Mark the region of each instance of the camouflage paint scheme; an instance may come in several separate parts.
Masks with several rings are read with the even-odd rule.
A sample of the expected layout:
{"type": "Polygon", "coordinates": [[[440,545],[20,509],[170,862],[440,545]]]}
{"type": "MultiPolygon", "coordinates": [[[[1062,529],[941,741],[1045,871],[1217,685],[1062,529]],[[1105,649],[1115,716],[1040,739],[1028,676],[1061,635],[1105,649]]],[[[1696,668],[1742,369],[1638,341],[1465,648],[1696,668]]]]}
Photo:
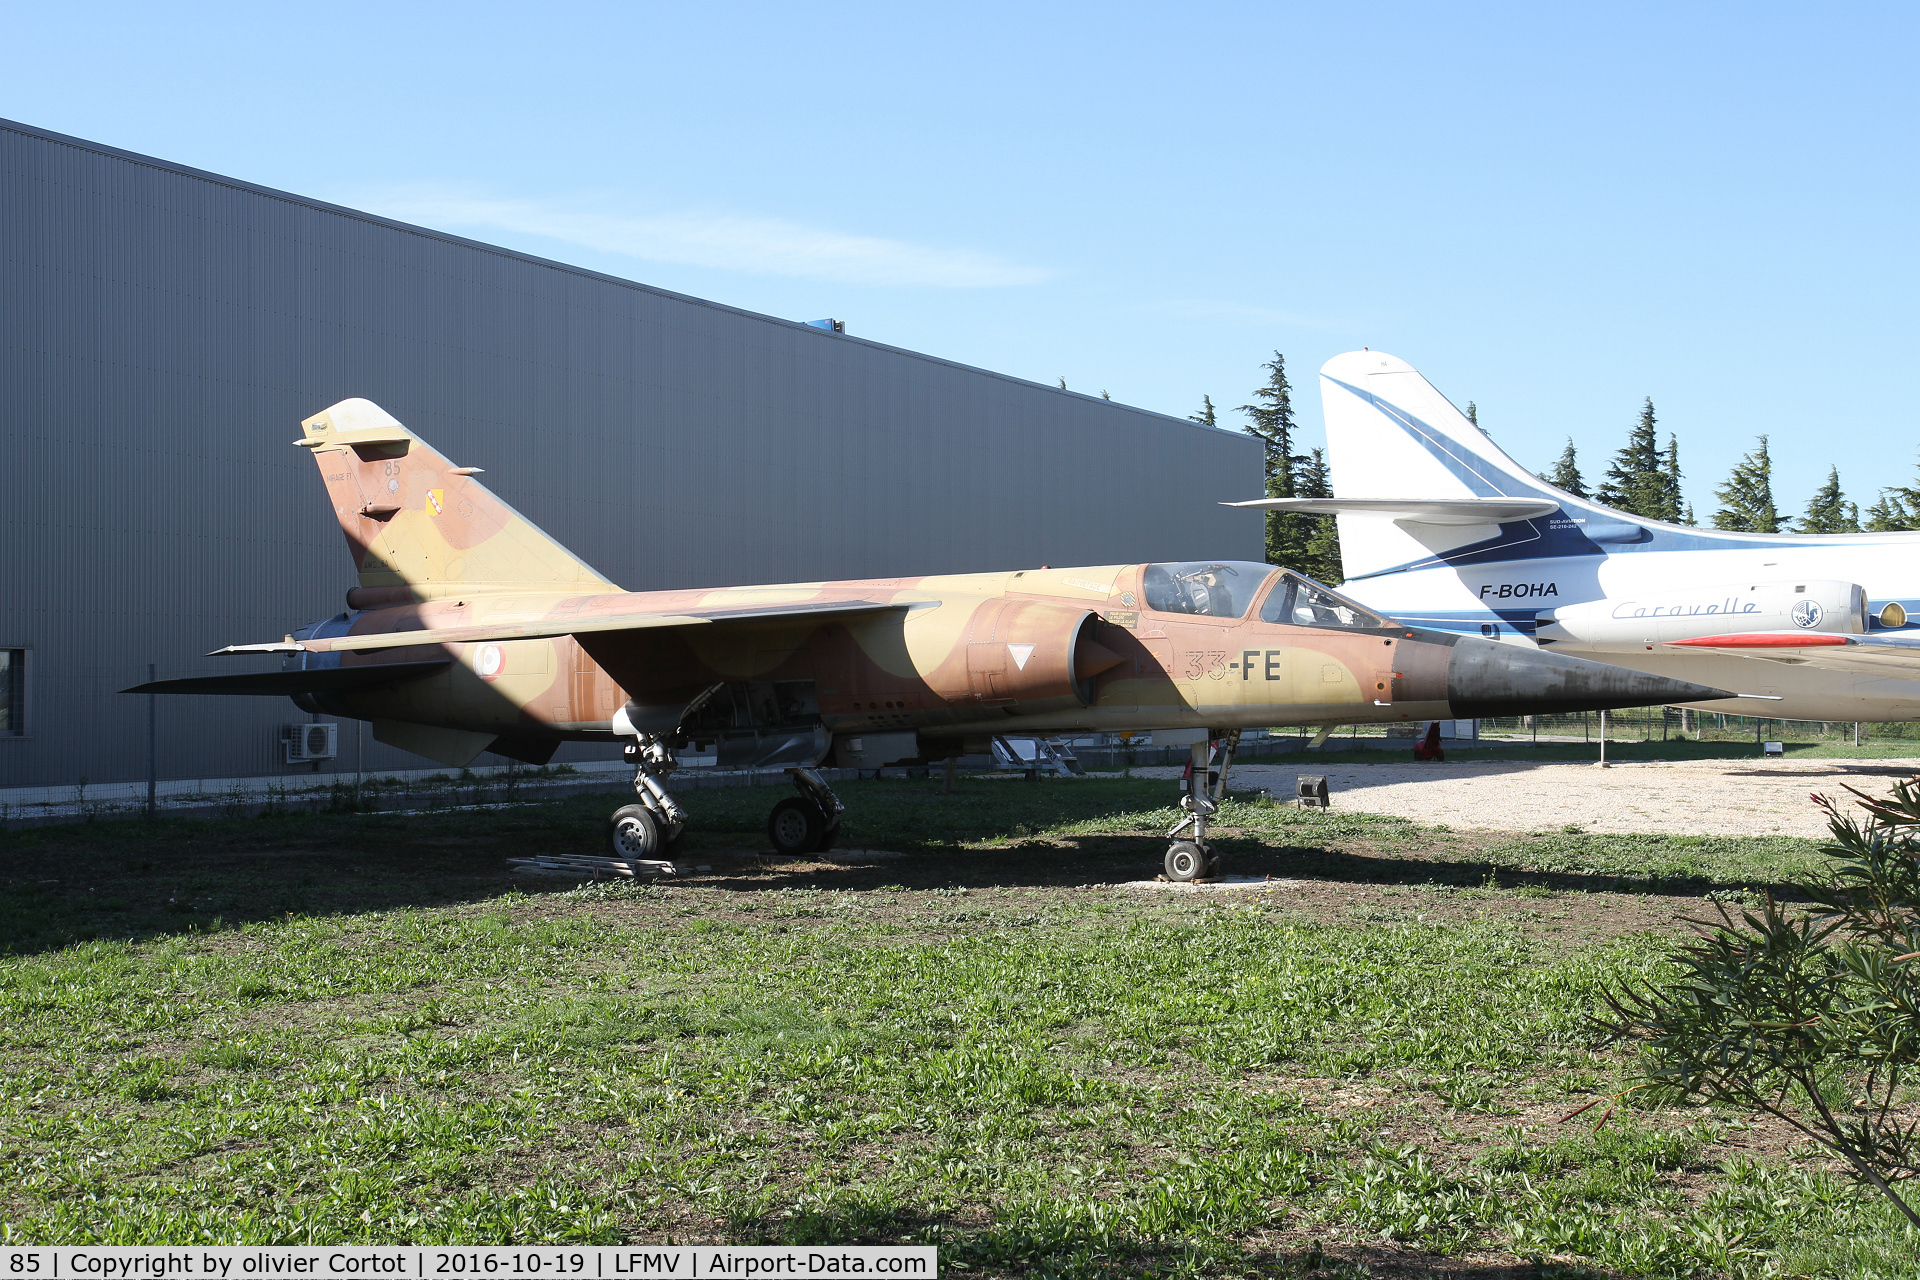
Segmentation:
{"type": "MultiPolygon", "coordinates": [[[[1360,611],[1361,627],[1326,628],[1259,622],[1261,600],[1295,577],[1275,571],[1238,618],[1162,612],[1147,607],[1142,565],[628,593],[592,569],[370,401],[350,398],[305,421],[299,445],[311,449],[360,573],[346,612],[269,646],[238,646],[228,652],[285,652],[290,673],[332,672],[324,691],[300,695],[303,707],[372,721],[376,738],[450,764],[466,764],[485,749],[540,762],[564,739],[613,740],[635,732],[670,735],[702,693],[751,681],[809,682],[826,734],[917,734],[917,754],[929,758],[982,749],[989,735],[1415,721],[1466,714],[1448,699],[1456,646],[1512,653],[1512,647],[1409,629],[1360,611]]],[[[1680,687],[1651,677],[1602,701],[1583,689],[1584,705],[1642,705],[1680,687]]],[[[1615,670],[1558,658],[1554,670],[1615,670]]]]}

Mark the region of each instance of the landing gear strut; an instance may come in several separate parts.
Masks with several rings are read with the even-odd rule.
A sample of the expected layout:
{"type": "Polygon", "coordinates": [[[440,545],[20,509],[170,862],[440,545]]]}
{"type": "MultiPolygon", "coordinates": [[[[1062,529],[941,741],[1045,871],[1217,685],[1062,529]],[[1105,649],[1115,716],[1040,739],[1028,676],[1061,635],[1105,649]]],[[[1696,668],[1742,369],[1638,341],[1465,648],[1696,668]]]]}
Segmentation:
{"type": "Polygon", "coordinates": [[[1186,793],[1182,795],[1179,804],[1186,815],[1166,833],[1172,840],[1165,855],[1164,868],[1166,879],[1176,883],[1186,883],[1219,875],[1221,860],[1206,840],[1207,819],[1218,809],[1218,800],[1209,784],[1211,779],[1212,747],[1210,741],[1192,745],[1186,793]],[[1191,827],[1191,836],[1185,834],[1191,827]]]}
{"type": "Polygon", "coordinates": [[[829,850],[840,835],[844,805],[812,767],[795,767],[787,770],[799,795],[779,801],[769,818],[768,836],[776,852],[788,856],[829,850]]]}
{"type": "Polygon", "coordinates": [[[619,808],[609,819],[607,838],[610,855],[623,860],[659,860],[670,857],[679,844],[689,817],[660,781],[679,767],[671,749],[659,735],[640,733],[623,751],[624,758],[637,767],[633,785],[640,802],[619,808]]]}

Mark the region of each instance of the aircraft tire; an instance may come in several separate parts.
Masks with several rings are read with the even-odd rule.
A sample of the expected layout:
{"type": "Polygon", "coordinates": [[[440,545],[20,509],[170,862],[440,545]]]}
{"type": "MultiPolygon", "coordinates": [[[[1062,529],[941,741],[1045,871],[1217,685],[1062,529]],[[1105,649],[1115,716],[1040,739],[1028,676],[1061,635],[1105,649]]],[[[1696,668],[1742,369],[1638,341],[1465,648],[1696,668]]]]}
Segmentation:
{"type": "Polygon", "coordinates": [[[1166,878],[1173,883],[1188,883],[1209,875],[1209,860],[1206,854],[1196,842],[1189,840],[1176,840],[1169,847],[1165,856],[1164,867],[1166,878]]]}
{"type": "Polygon", "coordinates": [[[768,836],[776,853],[786,856],[799,856],[815,851],[824,835],[825,824],[817,807],[796,795],[782,800],[774,806],[768,821],[768,836]]]}
{"type": "Polygon", "coordinates": [[[831,823],[824,826],[822,833],[814,848],[815,852],[824,853],[830,850],[839,839],[842,833],[842,825],[838,819],[831,823]]]}
{"type": "Polygon", "coordinates": [[[658,823],[651,811],[639,803],[618,808],[608,820],[607,843],[610,856],[624,860],[657,860],[661,858],[663,843],[658,823]]]}

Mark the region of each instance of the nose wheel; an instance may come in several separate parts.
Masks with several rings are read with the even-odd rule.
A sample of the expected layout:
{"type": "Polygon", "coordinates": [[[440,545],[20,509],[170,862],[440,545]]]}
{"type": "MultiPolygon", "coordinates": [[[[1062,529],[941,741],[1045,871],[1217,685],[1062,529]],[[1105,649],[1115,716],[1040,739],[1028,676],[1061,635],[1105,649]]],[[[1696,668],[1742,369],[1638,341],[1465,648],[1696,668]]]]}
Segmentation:
{"type": "Polygon", "coordinates": [[[1222,869],[1222,860],[1206,840],[1206,826],[1211,815],[1218,811],[1218,799],[1210,785],[1212,750],[1210,742],[1193,745],[1186,793],[1180,797],[1180,806],[1186,815],[1167,832],[1171,840],[1164,859],[1164,876],[1172,883],[1186,883],[1218,877],[1222,869]]]}

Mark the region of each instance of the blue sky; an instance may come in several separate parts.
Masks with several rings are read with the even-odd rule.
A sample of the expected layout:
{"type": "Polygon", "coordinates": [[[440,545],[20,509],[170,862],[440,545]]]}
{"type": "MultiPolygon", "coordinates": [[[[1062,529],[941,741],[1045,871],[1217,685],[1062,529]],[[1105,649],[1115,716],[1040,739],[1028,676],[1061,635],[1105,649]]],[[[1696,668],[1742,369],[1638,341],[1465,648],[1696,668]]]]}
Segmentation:
{"type": "Polygon", "coordinates": [[[1915,480],[1920,416],[1904,393],[1915,350],[1915,7],[1884,5],[795,5],[49,5],[6,2],[2,116],[788,318],[843,317],[854,334],[1183,416],[1200,403],[1243,404],[1274,349],[1287,354],[1310,444],[1321,436],[1314,372],[1328,356],[1366,344],[1411,360],[1525,464],[1544,468],[1572,435],[1590,476],[1622,441],[1645,395],[1680,438],[1687,493],[1705,521],[1715,487],[1760,431],[1772,434],[1780,504],[1797,512],[1831,463],[1863,506],[1877,487],[1915,480]]]}

